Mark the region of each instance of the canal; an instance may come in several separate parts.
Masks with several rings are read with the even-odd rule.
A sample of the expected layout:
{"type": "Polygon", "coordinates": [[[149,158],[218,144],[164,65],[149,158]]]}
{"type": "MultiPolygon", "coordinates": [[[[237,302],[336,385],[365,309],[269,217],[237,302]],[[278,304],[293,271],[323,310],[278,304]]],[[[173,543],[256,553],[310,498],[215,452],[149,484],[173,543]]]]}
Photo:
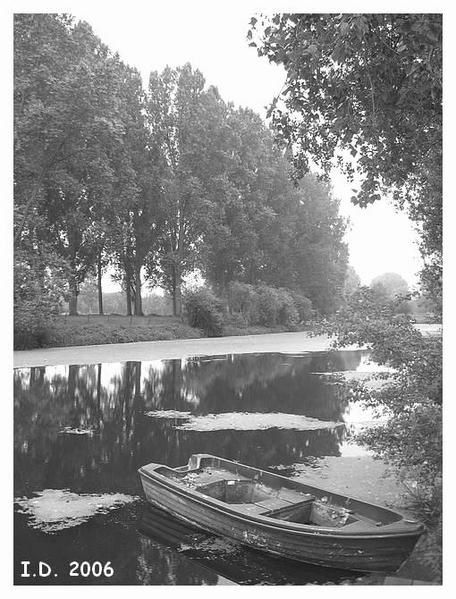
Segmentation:
{"type": "Polygon", "coordinates": [[[308,480],[380,503],[396,506],[401,492],[388,470],[365,450],[352,442],[350,432],[371,423],[372,415],[349,403],[340,385],[335,384],[330,374],[368,369],[365,351],[343,351],[296,354],[260,354],[226,355],[171,360],[21,368],[14,372],[15,413],[14,464],[15,502],[15,584],[126,584],[179,585],[253,584],[383,584],[385,577],[332,570],[278,560],[183,525],[161,512],[145,505],[136,469],[149,462],[164,463],[172,467],[185,464],[192,453],[210,453],[289,476],[308,480]]]}

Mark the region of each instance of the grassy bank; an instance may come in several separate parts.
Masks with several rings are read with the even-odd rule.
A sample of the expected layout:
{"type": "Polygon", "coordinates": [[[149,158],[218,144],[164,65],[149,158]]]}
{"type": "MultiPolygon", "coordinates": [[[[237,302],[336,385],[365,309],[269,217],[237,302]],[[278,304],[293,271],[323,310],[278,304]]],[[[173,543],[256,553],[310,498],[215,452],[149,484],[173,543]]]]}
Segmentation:
{"type": "MultiPolygon", "coordinates": [[[[32,349],[38,347],[60,347],[148,341],[199,338],[206,336],[203,331],[190,326],[177,317],[152,315],[143,317],[116,315],[81,315],[77,316],[59,316],[51,326],[37,339],[31,339],[29,345],[23,344],[15,349],[32,349]]],[[[225,323],[223,330],[223,335],[248,335],[287,331],[287,327],[279,325],[271,327],[253,326],[247,326],[234,321],[225,323]]]]}
{"type": "Polygon", "coordinates": [[[142,341],[164,340],[182,338],[196,338],[201,336],[200,332],[184,323],[178,318],[170,316],[146,316],[142,317],[117,315],[80,315],[78,316],[64,316],[58,317],[54,325],[50,328],[48,338],[44,340],[43,347],[56,347],[82,345],[93,345],[142,341]]]}

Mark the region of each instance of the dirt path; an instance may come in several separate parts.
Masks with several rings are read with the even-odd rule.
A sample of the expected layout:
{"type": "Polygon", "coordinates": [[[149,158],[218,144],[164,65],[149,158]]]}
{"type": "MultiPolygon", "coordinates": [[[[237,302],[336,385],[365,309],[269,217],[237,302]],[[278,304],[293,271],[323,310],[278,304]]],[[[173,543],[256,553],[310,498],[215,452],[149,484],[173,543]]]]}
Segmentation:
{"type": "Polygon", "coordinates": [[[153,360],[160,359],[176,359],[194,356],[213,355],[235,353],[271,353],[275,352],[294,353],[326,350],[329,346],[329,339],[325,336],[310,337],[307,332],[294,332],[257,335],[160,341],[52,348],[21,351],[14,352],[14,368],[29,367],[116,362],[153,360]]]}

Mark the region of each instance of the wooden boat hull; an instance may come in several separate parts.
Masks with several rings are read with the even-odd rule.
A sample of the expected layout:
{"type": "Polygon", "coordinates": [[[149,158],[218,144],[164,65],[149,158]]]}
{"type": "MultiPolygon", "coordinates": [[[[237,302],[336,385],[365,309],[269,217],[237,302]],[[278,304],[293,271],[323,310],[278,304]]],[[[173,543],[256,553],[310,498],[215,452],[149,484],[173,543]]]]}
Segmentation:
{"type": "MultiPolygon", "coordinates": [[[[375,529],[371,532],[351,532],[347,530],[313,526],[277,519],[260,514],[241,513],[237,506],[223,503],[180,486],[158,473],[162,465],[153,464],[142,467],[139,472],[146,499],[152,504],[168,512],[177,518],[207,531],[234,539],[241,543],[276,556],[327,567],[372,572],[395,572],[410,554],[424,527],[418,524],[386,525],[383,530],[375,529]]],[[[236,465],[237,469],[241,468],[289,482],[283,477],[241,465],[236,465]]],[[[191,458],[189,464],[210,458],[225,464],[231,462],[202,454],[191,458]]]]}
{"type": "Polygon", "coordinates": [[[261,551],[256,551],[238,542],[215,535],[175,517],[169,513],[149,503],[144,508],[137,525],[139,532],[155,542],[176,550],[187,560],[208,568],[214,573],[237,584],[258,585],[258,584],[287,585],[325,584],[329,582],[335,584],[355,582],[361,573],[351,571],[325,568],[292,560],[280,559],[261,551]]]}

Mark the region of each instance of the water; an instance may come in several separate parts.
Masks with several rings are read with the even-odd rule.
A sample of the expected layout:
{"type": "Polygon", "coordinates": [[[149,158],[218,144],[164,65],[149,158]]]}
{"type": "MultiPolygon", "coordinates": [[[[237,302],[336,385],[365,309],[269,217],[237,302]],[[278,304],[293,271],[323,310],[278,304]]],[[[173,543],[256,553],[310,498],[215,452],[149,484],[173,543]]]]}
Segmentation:
{"type": "Polygon", "coordinates": [[[363,450],[347,443],[347,433],[343,423],[350,419],[350,407],[339,386],[332,384],[323,373],[360,370],[365,360],[361,351],[293,355],[271,354],[222,356],[176,360],[16,369],[15,374],[15,584],[231,584],[355,584],[368,576],[303,565],[272,558],[187,527],[145,504],[136,470],[148,461],[183,466],[192,453],[210,453],[290,476],[311,469],[324,460],[360,459],[363,450]],[[50,576],[39,576],[38,561],[46,562],[52,570],[50,576]],[[25,561],[29,561],[28,577],[23,577],[25,561]],[[93,566],[74,566],[71,562],[88,562],[93,566]]]}

